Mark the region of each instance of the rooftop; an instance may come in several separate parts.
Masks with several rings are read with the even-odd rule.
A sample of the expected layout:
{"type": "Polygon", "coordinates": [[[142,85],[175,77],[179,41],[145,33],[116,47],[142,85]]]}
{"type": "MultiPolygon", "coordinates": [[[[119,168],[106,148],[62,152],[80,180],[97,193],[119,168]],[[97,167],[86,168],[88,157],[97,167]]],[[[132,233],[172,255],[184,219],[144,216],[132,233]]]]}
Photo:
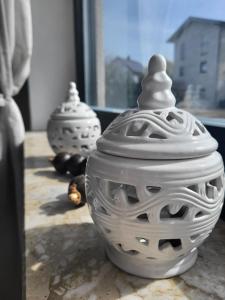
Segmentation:
{"type": "Polygon", "coordinates": [[[144,69],[141,63],[133,60],[128,56],[126,59],[120,57],[116,57],[113,61],[113,62],[117,62],[118,64],[118,62],[122,65],[126,67],[132,71],[132,72],[137,73],[143,73],[144,69]]]}
{"type": "Polygon", "coordinates": [[[190,17],[179,27],[178,28],[170,37],[167,41],[170,42],[175,42],[177,38],[181,35],[188,26],[193,23],[202,23],[214,25],[225,26],[225,21],[209,19],[196,17],[190,17]]]}

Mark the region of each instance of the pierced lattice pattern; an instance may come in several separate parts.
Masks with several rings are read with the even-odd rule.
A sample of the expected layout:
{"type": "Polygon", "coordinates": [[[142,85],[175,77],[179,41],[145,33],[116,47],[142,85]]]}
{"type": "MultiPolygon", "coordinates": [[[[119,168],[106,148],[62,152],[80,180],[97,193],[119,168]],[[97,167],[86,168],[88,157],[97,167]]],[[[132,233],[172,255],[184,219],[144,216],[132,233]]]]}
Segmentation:
{"type": "Polygon", "coordinates": [[[148,159],[157,158],[163,159],[172,158],[189,158],[203,156],[217,149],[217,143],[210,135],[204,126],[193,116],[187,112],[178,109],[173,107],[161,110],[133,110],[125,112],[116,118],[105,131],[97,143],[98,149],[103,152],[122,156],[148,159]]]}
{"type": "Polygon", "coordinates": [[[96,117],[87,121],[83,120],[66,122],[57,120],[50,120],[48,124],[48,139],[51,146],[54,152],[57,153],[61,152],[78,153],[82,154],[86,156],[86,155],[96,148],[96,141],[99,137],[101,133],[101,129],[99,121],[96,117]]]}
{"type": "Polygon", "coordinates": [[[208,133],[204,126],[191,115],[187,113],[174,108],[166,109],[165,110],[148,112],[142,111],[129,111],[119,116],[109,127],[104,133],[105,136],[111,133],[120,135],[126,137],[131,137],[156,138],[155,135],[159,139],[172,139],[180,136],[181,135],[193,136],[202,135],[208,135],[208,133]]]}
{"type": "Polygon", "coordinates": [[[223,199],[223,174],[213,179],[205,182],[199,182],[190,186],[186,186],[168,189],[162,186],[158,185],[135,186],[102,179],[98,177],[87,177],[87,195],[91,209],[92,216],[102,233],[114,248],[127,255],[134,255],[144,259],[169,259],[183,256],[189,251],[199,246],[211,231],[219,216],[220,211],[223,199]]]}

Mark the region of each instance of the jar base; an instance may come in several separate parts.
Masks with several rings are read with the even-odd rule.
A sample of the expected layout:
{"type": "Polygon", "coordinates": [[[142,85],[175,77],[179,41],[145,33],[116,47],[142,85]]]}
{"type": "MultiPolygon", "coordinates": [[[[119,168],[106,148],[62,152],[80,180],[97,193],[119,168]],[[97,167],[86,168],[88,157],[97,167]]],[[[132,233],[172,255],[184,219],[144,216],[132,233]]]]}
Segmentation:
{"type": "Polygon", "coordinates": [[[191,252],[187,255],[178,259],[171,261],[155,262],[148,260],[142,260],[129,256],[118,251],[114,248],[110,246],[106,246],[106,251],[107,255],[111,262],[121,269],[133,275],[140,276],[138,277],[157,279],[162,278],[160,279],[172,277],[183,273],[192,267],[195,263],[197,258],[197,253],[198,255],[197,249],[191,252]]]}

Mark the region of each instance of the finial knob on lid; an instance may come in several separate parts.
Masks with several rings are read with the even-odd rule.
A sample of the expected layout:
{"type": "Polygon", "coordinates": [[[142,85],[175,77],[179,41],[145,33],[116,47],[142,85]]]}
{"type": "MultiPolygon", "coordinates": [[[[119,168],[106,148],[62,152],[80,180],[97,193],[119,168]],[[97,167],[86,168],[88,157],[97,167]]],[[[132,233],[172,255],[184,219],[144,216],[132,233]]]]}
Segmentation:
{"type": "Polygon", "coordinates": [[[148,72],[147,76],[143,79],[142,84],[142,91],[138,99],[138,103],[139,109],[147,110],[148,109],[164,109],[170,107],[174,107],[176,101],[174,96],[171,91],[172,81],[166,73],[166,62],[165,58],[161,55],[153,55],[150,60],[148,66],[148,72]]]}
{"type": "Polygon", "coordinates": [[[70,82],[69,87],[67,102],[76,102],[77,105],[80,101],[80,99],[79,94],[77,89],[76,84],[75,82],[70,82]]]}

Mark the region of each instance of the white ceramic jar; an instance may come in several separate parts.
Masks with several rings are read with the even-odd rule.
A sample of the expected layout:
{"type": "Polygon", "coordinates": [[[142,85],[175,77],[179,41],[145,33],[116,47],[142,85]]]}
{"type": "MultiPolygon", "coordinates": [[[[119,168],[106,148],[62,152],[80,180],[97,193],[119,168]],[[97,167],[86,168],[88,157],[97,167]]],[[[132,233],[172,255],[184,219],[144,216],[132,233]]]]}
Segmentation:
{"type": "Polygon", "coordinates": [[[175,99],[171,91],[172,80],[166,75],[166,61],[161,55],[155,55],[150,59],[148,73],[142,83],[142,92],[138,99],[138,108],[124,112],[111,123],[97,142],[97,150],[93,152],[89,158],[86,171],[86,191],[91,215],[98,229],[105,239],[107,255],[113,263],[127,272],[144,277],[155,278],[164,278],[177,275],[187,270],[195,263],[197,256],[197,248],[208,236],[218,220],[223,203],[224,193],[224,175],[223,162],[220,154],[216,152],[217,142],[211,136],[201,122],[189,113],[175,107],[175,99]]]}
{"type": "Polygon", "coordinates": [[[99,120],[96,116],[95,112],[86,104],[80,101],[79,95],[74,82],[70,82],[70,86],[67,100],[58,106],[56,110],[52,114],[48,122],[47,129],[47,134],[49,143],[51,147],[55,153],[63,152],[74,153],[79,153],[82,155],[87,156],[92,150],[96,148],[96,139],[100,136],[101,132],[101,128],[99,120]]]}

